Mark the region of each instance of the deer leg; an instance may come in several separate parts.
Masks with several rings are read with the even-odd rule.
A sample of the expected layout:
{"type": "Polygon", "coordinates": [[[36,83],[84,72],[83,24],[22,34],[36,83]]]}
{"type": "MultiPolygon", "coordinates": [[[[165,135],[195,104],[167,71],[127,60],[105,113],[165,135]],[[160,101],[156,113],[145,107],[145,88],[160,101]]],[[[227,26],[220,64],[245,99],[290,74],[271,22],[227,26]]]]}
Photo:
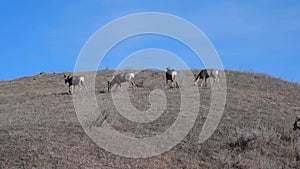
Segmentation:
{"type": "Polygon", "coordinates": [[[214,77],[216,82],[219,83],[219,76],[217,75],[215,76],[214,77]]]}
{"type": "Polygon", "coordinates": [[[111,88],[111,83],[108,81],[107,80],[108,92],[110,92],[111,88]]]}
{"type": "MultiPolygon", "coordinates": [[[[116,90],[119,88],[117,87],[121,87],[121,83],[117,83],[117,85],[115,89],[116,90]]],[[[112,85],[111,87],[113,87],[112,85]]]]}
{"type": "Polygon", "coordinates": [[[72,85],[70,86],[69,87],[69,93],[72,94],[74,93],[74,86],[72,85]]]}
{"type": "Polygon", "coordinates": [[[85,88],[86,94],[87,92],[88,91],[86,86],[84,82],[82,80],[81,84],[82,82],[82,86],[85,88]]]}
{"type": "Polygon", "coordinates": [[[219,81],[217,73],[216,75],[212,75],[211,77],[213,78],[213,84],[220,82],[219,81]]]}
{"type": "Polygon", "coordinates": [[[175,80],[174,79],[171,85],[172,88],[174,89],[179,88],[178,82],[175,80]]]}
{"type": "Polygon", "coordinates": [[[130,82],[130,87],[134,88],[135,83],[134,82],[132,79],[130,82]]]}
{"type": "Polygon", "coordinates": [[[195,85],[197,86],[198,84],[199,79],[195,79],[194,84],[195,85]]]}
{"type": "Polygon", "coordinates": [[[215,84],[216,78],[213,76],[210,77],[213,79],[210,79],[211,85],[211,87],[215,84]]]}
{"type": "Polygon", "coordinates": [[[135,91],[135,84],[133,80],[132,79],[131,84],[132,90],[135,91]]]}
{"type": "Polygon", "coordinates": [[[203,78],[201,82],[200,88],[201,87],[203,87],[203,85],[206,80],[206,78],[203,78]]]}
{"type": "Polygon", "coordinates": [[[174,81],[172,81],[171,86],[172,89],[176,88],[175,87],[174,81]]]}
{"type": "Polygon", "coordinates": [[[195,75],[195,77],[196,77],[194,81],[194,85],[196,85],[197,86],[200,79],[201,81],[200,77],[200,74],[196,75],[198,76],[195,75]]]}
{"type": "Polygon", "coordinates": [[[78,83],[79,91],[81,90],[81,86],[80,83],[82,82],[78,83]]]}

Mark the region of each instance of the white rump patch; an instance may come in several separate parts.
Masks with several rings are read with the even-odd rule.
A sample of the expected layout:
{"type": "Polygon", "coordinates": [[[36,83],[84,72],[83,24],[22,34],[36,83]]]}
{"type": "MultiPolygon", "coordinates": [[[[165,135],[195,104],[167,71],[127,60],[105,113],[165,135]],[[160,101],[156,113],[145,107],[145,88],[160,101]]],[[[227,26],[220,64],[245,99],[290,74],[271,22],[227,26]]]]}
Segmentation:
{"type": "Polygon", "coordinates": [[[129,78],[129,79],[133,79],[134,77],[134,73],[130,73],[129,78]]]}
{"type": "Polygon", "coordinates": [[[84,82],[84,77],[80,77],[80,81],[83,82],[84,82]]]}
{"type": "Polygon", "coordinates": [[[172,72],[172,77],[175,78],[173,77],[177,76],[177,72],[175,71],[172,72]]]}

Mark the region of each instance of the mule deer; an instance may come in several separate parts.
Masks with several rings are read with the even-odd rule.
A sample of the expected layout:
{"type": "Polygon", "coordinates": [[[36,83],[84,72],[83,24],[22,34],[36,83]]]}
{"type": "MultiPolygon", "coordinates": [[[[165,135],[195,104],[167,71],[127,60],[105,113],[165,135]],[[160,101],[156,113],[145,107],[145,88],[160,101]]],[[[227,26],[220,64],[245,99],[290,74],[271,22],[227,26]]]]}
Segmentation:
{"type": "Polygon", "coordinates": [[[67,84],[68,82],[69,86],[69,92],[70,94],[74,93],[75,87],[75,86],[79,86],[81,89],[81,85],[84,86],[86,92],[87,92],[87,88],[84,82],[84,77],[82,76],[75,76],[67,75],[69,76],[64,75],[65,80],[65,84],[67,84]]]}
{"type": "Polygon", "coordinates": [[[108,92],[110,92],[112,87],[116,84],[120,87],[121,87],[121,83],[129,82],[130,83],[130,87],[132,87],[134,89],[135,84],[134,79],[134,73],[122,72],[117,74],[116,74],[112,80],[113,81],[107,81],[108,85],[108,92]]]}
{"type": "Polygon", "coordinates": [[[219,82],[219,71],[215,69],[204,69],[200,71],[198,75],[195,76],[194,84],[197,85],[198,85],[198,81],[202,79],[202,81],[200,87],[204,86],[203,85],[204,83],[206,88],[207,84],[207,79],[211,77],[212,78],[213,78],[215,83],[215,81],[219,82]]]}

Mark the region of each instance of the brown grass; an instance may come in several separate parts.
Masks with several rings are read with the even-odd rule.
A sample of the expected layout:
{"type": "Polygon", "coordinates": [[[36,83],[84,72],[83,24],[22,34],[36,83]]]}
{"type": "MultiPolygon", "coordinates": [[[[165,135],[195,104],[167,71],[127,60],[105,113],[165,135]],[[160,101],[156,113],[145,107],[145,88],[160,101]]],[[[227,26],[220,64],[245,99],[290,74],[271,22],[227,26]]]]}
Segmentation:
{"type": "MultiPolygon", "coordinates": [[[[226,71],[227,83],[227,100],[223,117],[217,129],[210,139],[201,144],[197,144],[197,139],[208,112],[210,100],[210,88],[204,88],[200,90],[201,98],[201,105],[199,111],[199,115],[193,128],[185,139],[169,151],[161,155],[145,159],[133,159],[117,156],[99,147],[86,135],[77,118],[72,101],[72,96],[67,94],[68,88],[63,79],[63,73],[53,74],[44,73],[40,75],[0,82],[0,168],[145,168],[251,168],[255,169],[262,168],[300,168],[300,148],[299,131],[292,131],[295,116],[300,115],[300,85],[273,78],[268,75],[233,71],[226,71]]],[[[111,96],[106,92],[106,82],[111,76],[113,71],[98,71],[96,82],[96,94],[101,113],[107,116],[107,120],[112,127],[121,132],[140,137],[150,137],[166,130],[174,121],[179,110],[180,93],[172,90],[166,91],[168,100],[176,98],[174,102],[168,102],[168,110],[158,119],[148,124],[140,124],[129,121],[120,115],[112,104],[111,96]]],[[[135,93],[130,95],[131,102],[138,110],[145,110],[151,106],[147,98],[152,89],[164,89],[164,72],[145,70],[137,75],[136,83],[140,86],[135,93]]],[[[95,123],[91,125],[101,125],[95,123]]]]}

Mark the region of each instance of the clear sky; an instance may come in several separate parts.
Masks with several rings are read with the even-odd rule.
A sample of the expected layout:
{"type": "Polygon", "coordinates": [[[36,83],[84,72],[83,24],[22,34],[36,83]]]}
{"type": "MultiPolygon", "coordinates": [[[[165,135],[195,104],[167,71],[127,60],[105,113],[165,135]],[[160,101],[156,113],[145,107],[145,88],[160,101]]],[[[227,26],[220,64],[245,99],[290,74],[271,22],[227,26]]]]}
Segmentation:
{"type": "MultiPolygon", "coordinates": [[[[167,13],[181,17],[192,23],[205,33],[217,50],[225,69],[260,72],[294,82],[300,82],[299,68],[300,62],[300,0],[256,0],[250,1],[230,0],[226,1],[192,0],[187,1],[175,0],[155,0],[151,1],[133,0],[89,0],[85,1],[39,0],[2,0],[0,7],[0,19],[1,23],[0,30],[1,37],[0,42],[1,47],[0,80],[5,80],[37,74],[41,72],[54,72],[73,71],[76,60],[84,44],[96,31],[108,23],[120,17],[131,14],[143,12],[160,12],[167,13]]],[[[184,56],[188,59],[192,54],[173,39],[151,35],[140,37],[134,37],[123,42],[110,51],[107,55],[127,56],[137,51],[147,48],[157,48],[184,56]]],[[[120,61],[120,58],[107,57],[100,65],[99,69],[107,67],[111,69],[115,68],[120,61]]],[[[204,68],[190,61],[189,66],[193,68],[204,68]]]]}

